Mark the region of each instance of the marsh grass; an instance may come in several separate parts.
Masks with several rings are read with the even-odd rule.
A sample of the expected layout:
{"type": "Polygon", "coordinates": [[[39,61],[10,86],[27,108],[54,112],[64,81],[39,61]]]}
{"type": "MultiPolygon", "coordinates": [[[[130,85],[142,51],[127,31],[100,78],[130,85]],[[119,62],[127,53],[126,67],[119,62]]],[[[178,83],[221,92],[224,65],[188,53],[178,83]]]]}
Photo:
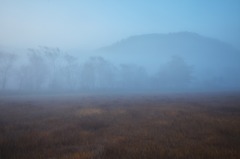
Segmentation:
{"type": "Polygon", "coordinates": [[[230,95],[225,95],[181,95],[175,96],[171,95],[133,96],[88,96],[52,98],[48,97],[43,99],[35,98],[31,99],[25,98],[7,98],[1,97],[0,102],[0,158],[3,159],[154,159],[158,158],[171,159],[215,159],[236,159],[240,157],[240,95],[236,94],[230,95]]]}

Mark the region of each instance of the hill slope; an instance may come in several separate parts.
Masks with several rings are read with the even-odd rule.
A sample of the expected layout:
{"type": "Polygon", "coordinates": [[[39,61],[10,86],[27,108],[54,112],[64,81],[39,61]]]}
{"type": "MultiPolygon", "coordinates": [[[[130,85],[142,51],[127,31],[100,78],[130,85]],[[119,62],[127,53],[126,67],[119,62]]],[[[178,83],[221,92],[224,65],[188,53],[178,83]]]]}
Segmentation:
{"type": "Polygon", "coordinates": [[[152,73],[156,73],[162,65],[170,61],[173,56],[178,56],[184,59],[186,63],[194,67],[194,73],[195,81],[203,81],[210,84],[218,82],[223,83],[232,84],[232,87],[236,87],[235,83],[240,80],[240,51],[228,44],[218,40],[211,38],[205,37],[195,33],[185,32],[178,32],[180,33],[158,34],[150,34],[133,36],[122,40],[109,46],[97,50],[98,54],[113,62],[118,64],[125,63],[131,63],[143,66],[152,73]]]}
{"type": "Polygon", "coordinates": [[[121,59],[126,60],[126,62],[130,61],[134,62],[135,61],[145,62],[149,61],[161,63],[166,61],[172,56],[178,55],[182,57],[190,63],[195,64],[202,64],[202,62],[211,66],[218,64],[233,64],[232,62],[240,59],[240,51],[234,48],[228,44],[215,39],[204,37],[199,35],[195,33],[185,32],[178,32],[180,33],[160,34],[150,34],[134,36],[122,40],[109,46],[99,49],[99,50],[103,55],[113,59],[121,59]],[[141,59],[142,56],[145,59],[141,59]]]}

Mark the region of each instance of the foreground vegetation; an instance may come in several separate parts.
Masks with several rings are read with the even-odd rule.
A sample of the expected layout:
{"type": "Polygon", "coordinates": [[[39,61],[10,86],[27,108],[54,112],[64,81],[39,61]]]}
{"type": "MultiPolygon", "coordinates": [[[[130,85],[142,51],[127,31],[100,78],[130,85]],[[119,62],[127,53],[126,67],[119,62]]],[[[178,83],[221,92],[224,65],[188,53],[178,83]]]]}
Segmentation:
{"type": "Polygon", "coordinates": [[[170,159],[185,159],[189,158],[202,159],[223,159],[227,158],[232,159],[240,158],[240,94],[207,94],[184,95],[138,95],[134,96],[108,95],[97,96],[85,95],[58,96],[0,97],[0,158],[3,159],[155,159],[159,158],[170,159]]]}

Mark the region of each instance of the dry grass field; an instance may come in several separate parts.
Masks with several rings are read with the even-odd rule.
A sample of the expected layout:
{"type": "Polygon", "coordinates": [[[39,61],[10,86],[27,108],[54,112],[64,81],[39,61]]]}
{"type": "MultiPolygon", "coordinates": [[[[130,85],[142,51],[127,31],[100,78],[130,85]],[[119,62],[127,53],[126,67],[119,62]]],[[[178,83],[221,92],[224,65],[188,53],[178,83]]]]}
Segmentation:
{"type": "Polygon", "coordinates": [[[140,95],[74,95],[30,96],[26,97],[22,96],[4,96],[0,97],[0,159],[162,159],[240,159],[240,94],[210,94],[140,95]]]}

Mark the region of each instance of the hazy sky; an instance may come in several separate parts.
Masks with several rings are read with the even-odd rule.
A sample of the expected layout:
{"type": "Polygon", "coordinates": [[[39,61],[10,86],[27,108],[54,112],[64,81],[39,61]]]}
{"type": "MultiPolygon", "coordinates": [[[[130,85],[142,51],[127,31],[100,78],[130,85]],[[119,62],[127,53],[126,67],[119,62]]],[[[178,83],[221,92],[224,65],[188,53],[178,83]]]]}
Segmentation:
{"type": "Polygon", "coordinates": [[[74,0],[0,0],[0,46],[4,46],[29,47],[41,45],[53,46],[57,46],[61,48],[79,48],[88,49],[106,45],[135,34],[156,33],[164,33],[184,31],[196,32],[206,36],[214,37],[232,44],[236,47],[240,48],[240,0],[74,0]]]}

